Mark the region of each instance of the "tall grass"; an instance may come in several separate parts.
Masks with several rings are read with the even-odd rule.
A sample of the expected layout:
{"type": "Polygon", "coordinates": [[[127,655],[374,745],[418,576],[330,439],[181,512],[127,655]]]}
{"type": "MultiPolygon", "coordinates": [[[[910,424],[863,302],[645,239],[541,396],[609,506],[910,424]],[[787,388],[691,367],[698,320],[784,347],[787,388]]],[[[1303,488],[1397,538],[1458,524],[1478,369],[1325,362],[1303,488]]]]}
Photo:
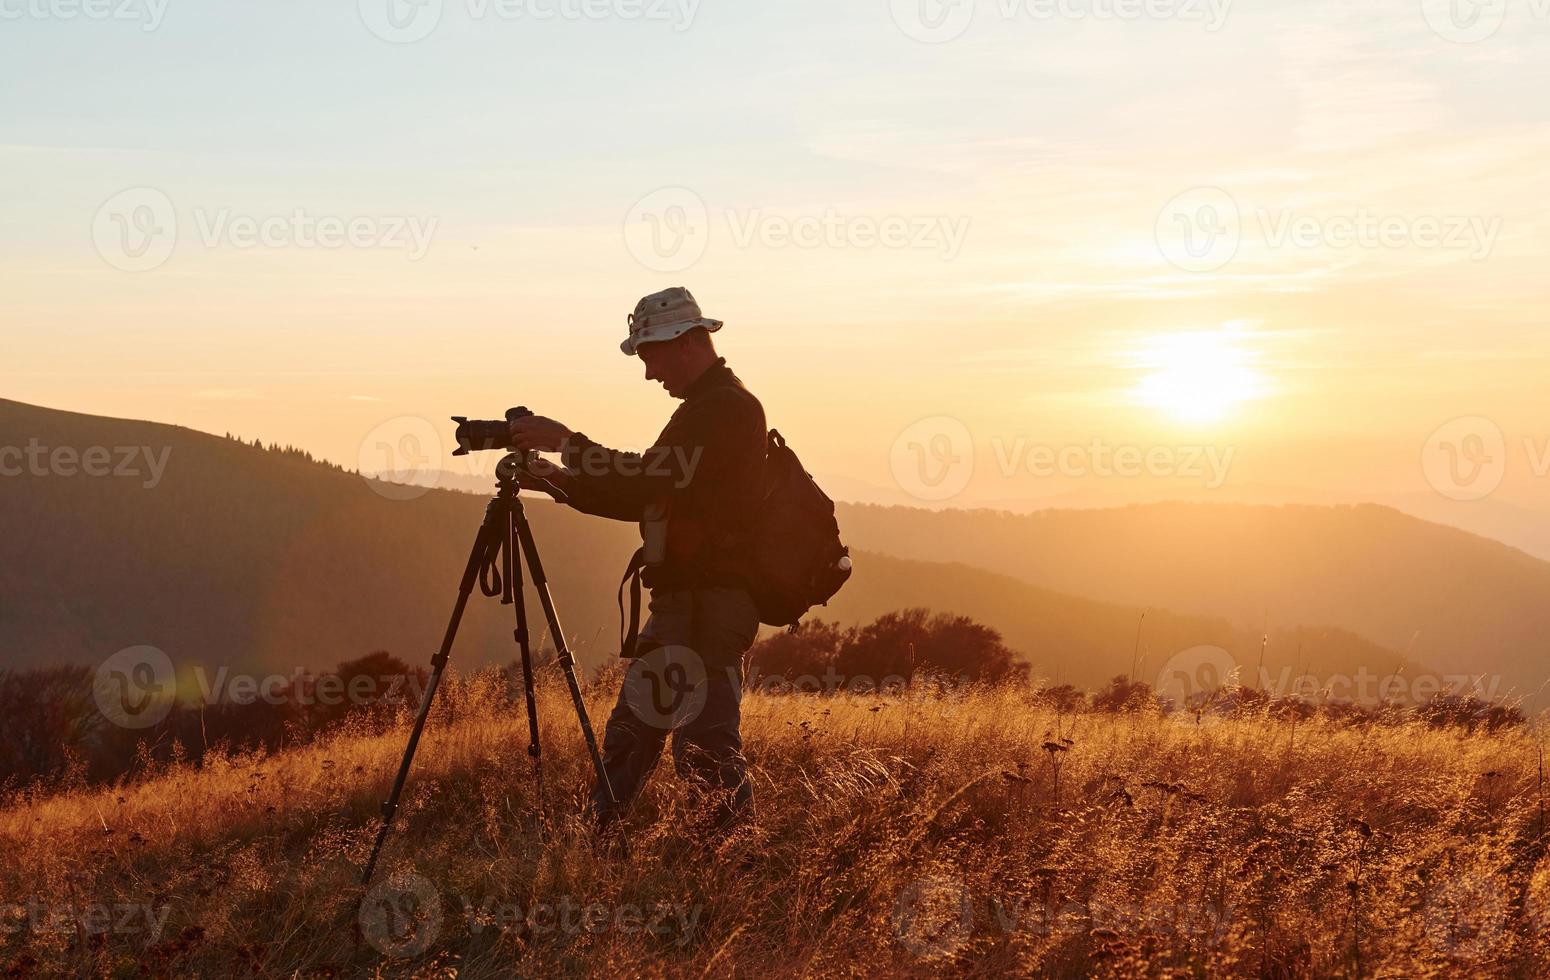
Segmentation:
{"type": "MultiPolygon", "coordinates": [[[[386,976],[1020,974],[1050,976],[1543,976],[1550,968],[1550,870],[1544,863],[1538,732],[1530,728],[1475,735],[1411,724],[1352,727],[1315,718],[1292,724],[1263,714],[1217,719],[1152,713],[1055,715],[1018,686],[860,697],[749,695],[743,724],[759,812],[749,828],[716,841],[699,834],[702,801],[664,764],[629,822],[627,849],[597,845],[577,819],[591,773],[565,692],[549,677],[541,688],[546,792],[536,795],[521,706],[508,703],[505,681],[483,674],[452,682],[436,708],[376,884],[369,893],[356,884],[388,778],[402,750],[403,729],[377,735],[349,732],[278,754],[219,755],[198,768],[172,764],[129,786],[63,789],[13,799],[0,813],[0,963],[16,975],[386,976]]],[[[614,685],[590,689],[593,717],[605,718],[614,685]]]]}

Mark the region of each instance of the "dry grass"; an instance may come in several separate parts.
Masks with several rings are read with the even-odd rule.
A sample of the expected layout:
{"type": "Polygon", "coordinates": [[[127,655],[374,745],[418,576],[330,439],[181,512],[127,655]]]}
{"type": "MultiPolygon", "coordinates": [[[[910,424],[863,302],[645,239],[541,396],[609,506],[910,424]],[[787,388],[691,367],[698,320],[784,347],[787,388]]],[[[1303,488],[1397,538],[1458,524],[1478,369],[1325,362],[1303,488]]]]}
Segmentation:
{"type": "MultiPolygon", "coordinates": [[[[1317,721],[1291,725],[1264,717],[1182,722],[1154,715],[1054,715],[1011,687],[954,697],[749,697],[744,726],[760,810],[753,829],[716,845],[696,842],[686,788],[664,764],[632,822],[628,858],[596,849],[575,819],[590,771],[562,688],[543,688],[547,781],[542,818],[526,752],[525,719],[491,677],[453,684],[434,717],[372,895],[355,883],[374,829],[372,818],[402,747],[402,734],[341,737],[269,757],[228,757],[198,769],[173,767],[133,786],[18,800],[0,813],[0,962],[18,975],[584,975],[849,975],[966,973],[1065,976],[1544,976],[1550,966],[1550,867],[1544,863],[1537,734],[1464,735],[1414,725],[1358,729],[1317,721]]],[[[613,691],[593,688],[593,716],[601,722],[613,691]]]]}

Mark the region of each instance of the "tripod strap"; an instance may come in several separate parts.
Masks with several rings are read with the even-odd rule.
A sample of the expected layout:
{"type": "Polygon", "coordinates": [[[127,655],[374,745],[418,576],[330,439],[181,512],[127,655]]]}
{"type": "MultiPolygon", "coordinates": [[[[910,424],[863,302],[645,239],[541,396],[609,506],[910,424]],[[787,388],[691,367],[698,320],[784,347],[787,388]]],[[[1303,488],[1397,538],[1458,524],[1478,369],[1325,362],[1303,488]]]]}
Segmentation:
{"type": "Polygon", "coordinates": [[[639,634],[641,598],[641,570],[645,563],[645,548],[639,548],[632,556],[620,584],[617,597],[621,626],[621,648],[619,656],[625,659],[635,658],[639,634]],[[624,606],[624,595],[626,584],[630,588],[630,609],[627,624],[624,606]]]}

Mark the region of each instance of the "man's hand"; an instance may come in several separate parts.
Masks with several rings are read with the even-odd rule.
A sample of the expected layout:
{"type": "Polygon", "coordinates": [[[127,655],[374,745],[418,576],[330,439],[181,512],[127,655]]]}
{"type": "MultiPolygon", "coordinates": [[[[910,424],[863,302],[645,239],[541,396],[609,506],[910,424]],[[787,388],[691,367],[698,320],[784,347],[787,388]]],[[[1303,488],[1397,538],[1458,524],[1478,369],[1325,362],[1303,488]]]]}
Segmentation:
{"type": "Polygon", "coordinates": [[[566,495],[570,477],[563,468],[547,460],[536,458],[518,474],[518,485],[523,489],[546,493],[559,499],[566,495]]]}
{"type": "Polygon", "coordinates": [[[510,423],[510,437],[513,448],[522,451],[536,450],[542,452],[554,452],[560,450],[562,442],[572,434],[572,430],[555,420],[537,415],[524,417],[510,423]]]}

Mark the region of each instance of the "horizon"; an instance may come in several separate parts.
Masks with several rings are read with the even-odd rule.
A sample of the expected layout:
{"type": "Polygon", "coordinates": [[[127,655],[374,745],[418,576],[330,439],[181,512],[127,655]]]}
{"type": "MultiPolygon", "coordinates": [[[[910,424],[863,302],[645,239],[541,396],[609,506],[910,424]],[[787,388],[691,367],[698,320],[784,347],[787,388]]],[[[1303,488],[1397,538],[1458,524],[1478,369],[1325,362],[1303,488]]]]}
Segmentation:
{"type": "MultiPolygon", "coordinates": [[[[1313,507],[1376,505],[1428,522],[1454,528],[1508,546],[1538,560],[1550,561],[1550,532],[1534,510],[1499,501],[1459,498],[1439,493],[1435,486],[1423,492],[1399,493],[1322,491],[1309,486],[1239,484],[1202,490],[1161,481],[1124,493],[1109,493],[1095,481],[1079,481],[1041,497],[978,498],[963,493],[946,500],[935,499],[925,484],[899,479],[890,487],[866,483],[819,471],[813,474],[836,503],[921,509],[927,511],[954,510],[1030,514],[1044,511],[1113,509],[1171,503],[1198,504],[1228,504],[1252,507],[1302,506],[1313,507]]],[[[116,417],[1,398],[28,407],[108,419],[177,426],[203,435],[308,452],[317,462],[337,466],[351,474],[404,485],[419,493],[435,488],[479,495],[489,494],[499,453],[478,453],[441,459],[423,453],[423,441],[437,438],[427,419],[392,422],[386,431],[392,439],[409,440],[413,453],[386,453],[384,458],[408,459],[413,464],[397,471],[369,466],[369,459],[332,460],[305,447],[250,433],[209,431],[179,422],[116,417]]],[[[0,459],[0,476],[11,472],[10,456],[0,459]]],[[[17,458],[23,468],[31,465],[23,445],[17,458]]],[[[1200,463],[1203,468],[1214,463],[1207,454],[1200,463]]],[[[52,447],[39,445],[45,455],[52,447]]]]}

